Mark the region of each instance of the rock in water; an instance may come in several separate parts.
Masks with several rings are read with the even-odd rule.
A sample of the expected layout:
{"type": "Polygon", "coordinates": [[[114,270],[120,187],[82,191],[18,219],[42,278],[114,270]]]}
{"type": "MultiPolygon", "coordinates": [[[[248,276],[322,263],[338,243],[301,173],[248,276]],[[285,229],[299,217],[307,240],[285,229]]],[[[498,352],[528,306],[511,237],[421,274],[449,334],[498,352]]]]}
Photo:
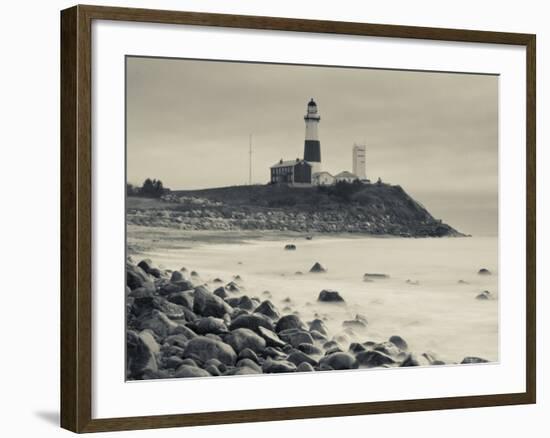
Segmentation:
{"type": "Polygon", "coordinates": [[[322,290],[319,295],[318,300],[318,301],[323,302],[344,302],[344,300],[340,295],[338,291],[330,290],[322,290]]]}
{"type": "Polygon", "coordinates": [[[140,324],[140,330],[150,329],[161,338],[165,338],[169,335],[176,333],[178,326],[178,324],[171,320],[162,312],[155,309],[151,312],[150,317],[142,320],[140,324]]]}
{"type": "Polygon", "coordinates": [[[296,245],[292,244],[287,244],[284,249],[287,250],[296,250],[296,245]]]}
{"type": "Polygon", "coordinates": [[[247,328],[237,328],[239,329],[232,330],[230,334],[225,337],[225,342],[231,346],[235,351],[240,352],[243,350],[248,348],[255,352],[260,352],[264,350],[266,346],[266,341],[260,336],[251,330],[247,328]]]}
{"type": "Polygon", "coordinates": [[[396,335],[394,335],[389,338],[389,342],[393,343],[396,346],[401,350],[403,351],[407,351],[408,349],[408,345],[406,341],[400,336],[396,335]]]}
{"type": "Polygon", "coordinates": [[[309,327],[310,331],[316,331],[324,335],[328,335],[328,329],[325,324],[322,320],[317,318],[318,319],[315,319],[309,323],[309,327]]]}
{"type": "Polygon", "coordinates": [[[200,286],[195,289],[194,296],[193,311],[197,314],[204,316],[222,317],[227,313],[231,313],[232,309],[230,305],[225,302],[219,297],[213,294],[204,286],[200,286]]]}
{"type": "Polygon", "coordinates": [[[188,358],[197,359],[203,362],[205,362],[210,359],[216,359],[226,365],[232,365],[235,363],[237,355],[231,346],[223,342],[203,336],[198,336],[189,341],[184,351],[184,356],[188,358]]]}
{"type": "Polygon", "coordinates": [[[389,275],[381,273],[365,273],[363,277],[364,280],[379,279],[388,279],[389,277],[389,275]]]}
{"type": "Polygon", "coordinates": [[[353,369],[358,368],[358,363],[355,357],[348,353],[340,352],[336,352],[324,357],[320,362],[321,365],[327,366],[335,370],[340,370],[353,369]]]}
{"type": "Polygon", "coordinates": [[[184,277],[182,272],[180,271],[173,271],[171,275],[170,282],[176,282],[184,280],[184,277]]]}
{"type": "Polygon", "coordinates": [[[305,330],[306,328],[305,324],[301,320],[297,315],[292,314],[290,315],[286,315],[279,319],[277,323],[275,328],[278,333],[284,330],[291,329],[300,329],[305,330]]]}
{"type": "Polygon", "coordinates": [[[140,379],[145,372],[148,371],[156,372],[158,368],[155,355],[150,346],[134,331],[130,330],[126,331],[127,355],[127,378],[132,379],[140,379]]]}
{"type": "Polygon", "coordinates": [[[186,365],[184,364],[179,367],[175,373],[174,377],[179,378],[189,378],[204,377],[208,377],[212,375],[209,372],[205,370],[195,366],[186,365]]]}
{"type": "Polygon", "coordinates": [[[226,293],[225,287],[221,286],[214,290],[213,294],[223,299],[227,298],[228,296],[227,291],[226,293]]]}
{"type": "Polygon", "coordinates": [[[251,311],[255,308],[255,303],[246,295],[244,295],[239,297],[227,298],[226,301],[229,305],[235,308],[239,308],[251,311]]]}
{"type": "Polygon", "coordinates": [[[316,262],[312,267],[309,272],[314,273],[322,273],[328,271],[318,262],[316,262]]]}
{"type": "Polygon", "coordinates": [[[264,315],[272,319],[272,320],[276,320],[280,318],[280,315],[273,303],[269,300],[264,300],[254,311],[254,313],[259,313],[264,315]]]}
{"type": "Polygon", "coordinates": [[[483,291],[475,297],[477,298],[475,299],[482,300],[489,300],[491,297],[491,295],[489,291],[485,290],[486,291],[483,291]]]}
{"type": "Polygon", "coordinates": [[[484,268],[481,268],[478,272],[479,275],[491,275],[491,273],[488,269],[484,268]]]}
{"type": "Polygon", "coordinates": [[[360,365],[368,367],[378,367],[380,366],[394,364],[395,360],[390,356],[382,352],[374,350],[369,350],[367,351],[361,352],[356,355],[356,359],[360,365]]]}
{"type": "Polygon", "coordinates": [[[466,357],[462,360],[461,364],[471,364],[488,363],[489,361],[485,359],[479,357],[475,357],[471,356],[472,357],[466,357]]]}

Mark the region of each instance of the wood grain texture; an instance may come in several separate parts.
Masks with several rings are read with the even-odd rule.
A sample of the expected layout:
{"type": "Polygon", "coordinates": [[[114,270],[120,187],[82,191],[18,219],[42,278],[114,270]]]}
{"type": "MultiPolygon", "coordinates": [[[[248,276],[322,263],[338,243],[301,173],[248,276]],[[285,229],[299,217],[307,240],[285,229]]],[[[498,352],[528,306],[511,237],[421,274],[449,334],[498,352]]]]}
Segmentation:
{"type": "Polygon", "coordinates": [[[536,247],[536,166],[535,145],[536,79],[535,74],[536,42],[535,35],[471,30],[449,29],[265,17],[90,6],[76,6],[61,12],[61,426],[75,432],[89,432],[264,421],[387,413],[536,403],[536,247]],[[315,406],[173,415],[92,419],[92,256],[92,215],[91,80],[91,22],[98,19],[174,24],[386,37],[517,45],[526,47],[527,155],[527,241],[526,290],[527,310],[526,393],[507,394],[315,406]]]}

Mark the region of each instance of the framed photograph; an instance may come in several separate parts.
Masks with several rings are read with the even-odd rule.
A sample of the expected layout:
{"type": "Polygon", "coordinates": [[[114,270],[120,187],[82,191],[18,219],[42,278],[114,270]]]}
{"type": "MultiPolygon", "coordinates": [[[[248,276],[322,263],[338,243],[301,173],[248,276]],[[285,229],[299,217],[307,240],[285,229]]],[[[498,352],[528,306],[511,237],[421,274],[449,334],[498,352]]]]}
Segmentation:
{"type": "Polygon", "coordinates": [[[61,423],[76,433],[535,403],[535,35],[312,20],[86,6],[76,6],[61,12],[61,263],[61,423]]]}

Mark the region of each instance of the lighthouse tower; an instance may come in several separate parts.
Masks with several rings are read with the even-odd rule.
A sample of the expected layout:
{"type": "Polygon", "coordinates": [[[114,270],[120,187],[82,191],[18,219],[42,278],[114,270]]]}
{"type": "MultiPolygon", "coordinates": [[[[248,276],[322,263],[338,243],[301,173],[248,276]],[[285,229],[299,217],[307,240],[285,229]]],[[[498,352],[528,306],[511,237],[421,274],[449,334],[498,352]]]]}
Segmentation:
{"type": "Polygon", "coordinates": [[[318,134],[318,126],[320,119],[318,112],[317,105],[312,97],[307,106],[307,113],[304,117],[306,126],[304,152],[304,160],[308,162],[312,167],[312,175],[321,171],[321,159],[320,144],[318,134]]]}

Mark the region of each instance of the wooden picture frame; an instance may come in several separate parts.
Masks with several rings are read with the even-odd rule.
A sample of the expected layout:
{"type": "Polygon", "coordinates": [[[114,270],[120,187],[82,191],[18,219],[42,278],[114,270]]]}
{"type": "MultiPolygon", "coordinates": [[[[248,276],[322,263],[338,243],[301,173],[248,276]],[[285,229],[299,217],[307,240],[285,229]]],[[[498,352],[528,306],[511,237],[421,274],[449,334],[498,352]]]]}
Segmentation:
{"type": "Polygon", "coordinates": [[[526,34],[325,21],[283,18],[88,6],[79,6],[61,11],[61,426],[75,432],[91,432],[281,420],[479,407],[536,403],[536,362],[535,219],[536,215],[535,194],[535,136],[536,82],[535,75],[536,35],[526,34]],[[188,414],[98,419],[92,419],[92,256],[92,185],[91,126],[92,106],[91,76],[92,64],[92,24],[93,20],[105,20],[304,32],[483,43],[525,46],[526,50],[526,129],[527,177],[526,294],[526,365],[526,391],[522,393],[344,404],[188,414]]]}

